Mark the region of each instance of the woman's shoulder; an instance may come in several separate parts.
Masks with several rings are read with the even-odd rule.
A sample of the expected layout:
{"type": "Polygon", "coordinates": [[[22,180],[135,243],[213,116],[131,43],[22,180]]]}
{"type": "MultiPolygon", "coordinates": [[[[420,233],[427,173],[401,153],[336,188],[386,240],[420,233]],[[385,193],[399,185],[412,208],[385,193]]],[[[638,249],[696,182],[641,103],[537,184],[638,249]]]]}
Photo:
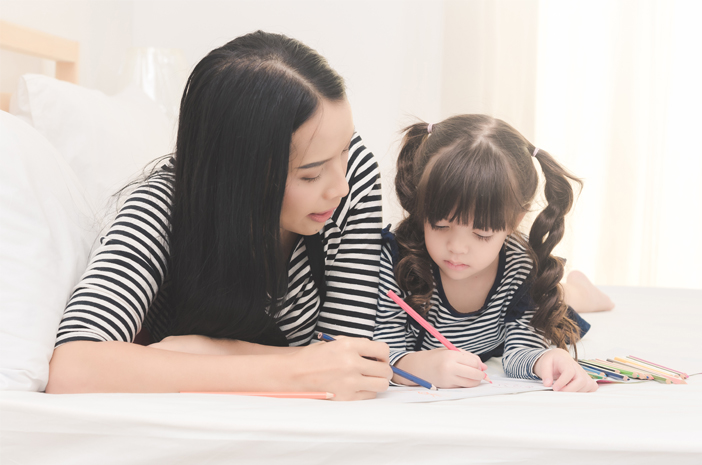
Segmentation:
{"type": "Polygon", "coordinates": [[[366,183],[370,182],[370,188],[380,175],[379,166],[373,154],[365,145],[360,135],[356,132],[351,141],[349,151],[348,169],[349,177],[348,175],[350,185],[361,183],[366,183]]]}
{"type": "Polygon", "coordinates": [[[127,190],[128,195],[125,203],[132,201],[146,201],[150,200],[159,202],[165,204],[169,209],[172,202],[175,184],[175,174],[174,159],[171,157],[164,160],[159,160],[159,162],[152,172],[139,181],[136,182],[129,186],[127,190]]]}

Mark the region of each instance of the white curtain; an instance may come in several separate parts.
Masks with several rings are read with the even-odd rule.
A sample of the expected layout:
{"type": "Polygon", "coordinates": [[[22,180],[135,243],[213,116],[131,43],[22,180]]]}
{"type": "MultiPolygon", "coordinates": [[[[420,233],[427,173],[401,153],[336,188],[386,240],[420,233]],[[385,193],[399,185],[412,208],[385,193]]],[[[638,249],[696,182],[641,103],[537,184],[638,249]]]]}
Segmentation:
{"type": "Polygon", "coordinates": [[[442,118],[458,113],[487,113],[509,122],[535,144],[549,151],[586,183],[567,224],[566,237],[555,253],[568,259],[568,268],[582,269],[597,285],[619,285],[702,288],[702,246],[696,235],[702,228],[702,41],[702,0],[446,0],[442,92],[442,118]]]}
{"type": "Polygon", "coordinates": [[[539,4],[535,142],[549,150],[586,182],[570,222],[568,237],[560,250],[572,265],[583,270],[599,284],[702,288],[702,247],[697,237],[702,225],[702,64],[702,2],[674,0],[569,1],[541,0],[539,4]]]}

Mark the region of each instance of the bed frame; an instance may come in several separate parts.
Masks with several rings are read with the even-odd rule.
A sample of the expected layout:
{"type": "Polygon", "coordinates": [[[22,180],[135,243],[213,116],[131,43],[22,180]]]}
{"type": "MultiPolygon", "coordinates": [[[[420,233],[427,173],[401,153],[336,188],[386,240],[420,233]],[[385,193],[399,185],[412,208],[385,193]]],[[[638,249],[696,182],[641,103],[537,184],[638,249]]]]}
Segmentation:
{"type": "MultiPolygon", "coordinates": [[[[80,50],[80,46],[78,42],[70,40],[4,21],[0,21],[0,49],[16,52],[39,58],[51,60],[56,62],[56,70],[55,75],[56,79],[78,84],[78,69],[80,50]]],[[[9,111],[11,93],[0,93],[0,110],[9,111]]]]}

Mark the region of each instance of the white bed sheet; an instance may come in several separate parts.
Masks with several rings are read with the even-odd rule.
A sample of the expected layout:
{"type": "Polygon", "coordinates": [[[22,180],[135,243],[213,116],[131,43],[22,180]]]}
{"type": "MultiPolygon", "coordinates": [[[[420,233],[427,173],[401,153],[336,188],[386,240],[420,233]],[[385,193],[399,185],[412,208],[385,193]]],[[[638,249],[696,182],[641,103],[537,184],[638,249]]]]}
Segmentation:
{"type": "MultiPolygon", "coordinates": [[[[53,395],[25,392],[0,392],[0,462],[4,464],[168,464],[283,463],[287,464],[334,463],[477,463],[524,464],[601,462],[624,464],[669,463],[702,464],[702,375],[690,378],[687,385],[663,385],[652,381],[633,385],[606,385],[593,394],[556,393],[545,391],[418,404],[405,404],[374,401],[345,403],[339,402],[185,394],[103,394],[53,395]]],[[[613,312],[585,315],[593,328],[580,344],[580,356],[584,358],[638,355],[691,373],[702,372],[702,291],[663,289],[605,287],[617,305],[613,312]]],[[[500,370],[499,360],[489,361],[490,370],[500,370]]]]}

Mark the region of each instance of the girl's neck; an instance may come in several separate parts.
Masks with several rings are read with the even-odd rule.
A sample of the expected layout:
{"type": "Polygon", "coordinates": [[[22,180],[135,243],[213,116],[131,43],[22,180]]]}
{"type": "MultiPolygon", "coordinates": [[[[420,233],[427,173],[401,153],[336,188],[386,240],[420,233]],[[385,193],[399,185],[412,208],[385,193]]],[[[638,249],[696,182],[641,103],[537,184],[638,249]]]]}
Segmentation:
{"type": "Polygon", "coordinates": [[[499,268],[500,256],[498,255],[494,261],[483,270],[470,277],[460,280],[454,280],[446,277],[440,271],[443,289],[447,300],[453,309],[460,313],[473,313],[482,309],[485,303],[497,277],[497,273],[499,268]]]}

